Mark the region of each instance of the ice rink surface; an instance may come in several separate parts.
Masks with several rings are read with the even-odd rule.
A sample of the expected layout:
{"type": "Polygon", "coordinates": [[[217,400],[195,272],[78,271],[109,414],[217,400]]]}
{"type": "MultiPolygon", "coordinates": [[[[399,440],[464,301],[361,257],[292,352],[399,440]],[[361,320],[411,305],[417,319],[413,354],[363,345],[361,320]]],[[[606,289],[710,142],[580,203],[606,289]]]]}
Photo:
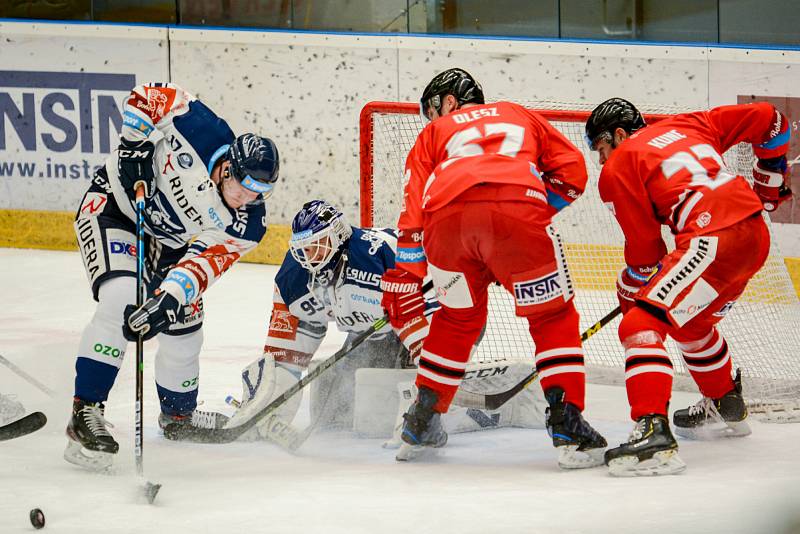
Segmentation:
{"type": "MultiPolygon", "coordinates": [[[[75,354],[79,337],[94,308],[78,253],[0,249],[0,353],[57,392],[53,400],[0,365],[0,392],[16,395],[29,411],[43,410],[50,419],[46,427],[32,435],[0,443],[0,533],[32,532],[27,512],[39,506],[47,517],[46,532],[71,533],[145,532],[192,533],[385,533],[506,533],[638,532],[703,533],[800,533],[800,425],[753,424],[751,437],[714,442],[680,441],[681,456],[689,467],[683,475],[651,478],[614,479],[602,468],[571,472],[558,470],[550,441],[543,430],[507,429],[455,435],[438,455],[422,463],[400,463],[375,440],[358,439],[348,433],[317,433],[293,456],[266,442],[208,445],[168,442],[160,435],[156,422],[158,404],[151,373],[155,342],[145,345],[145,470],[148,479],[164,484],[154,506],[140,499],[133,461],[134,351],[132,344],[107,406],[106,416],[115,426],[111,431],[120,444],[115,475],[89,474],[61,459],[71,401],[75,354]]],[[[228,394],[240,395],[240,369],[261,354],[276,267],[244,264],[235,266],[206,296],[205,346],[201,360],[200,398],[206,408],[230,412],[223,399],[228,394]]],[[[617,386],[588,386],[586,418],[614,445],[626,439],[630,426],[624,389],[617,386]]],[[[323,345],[325,356],[337,350],[344,336],[332,332],[323,345]]],[[[698,400],[695,394],[675,393],[672,408],[684,407],[698,400]]],[[[299,418],[308,418],[305,403],[299,418]]]]}

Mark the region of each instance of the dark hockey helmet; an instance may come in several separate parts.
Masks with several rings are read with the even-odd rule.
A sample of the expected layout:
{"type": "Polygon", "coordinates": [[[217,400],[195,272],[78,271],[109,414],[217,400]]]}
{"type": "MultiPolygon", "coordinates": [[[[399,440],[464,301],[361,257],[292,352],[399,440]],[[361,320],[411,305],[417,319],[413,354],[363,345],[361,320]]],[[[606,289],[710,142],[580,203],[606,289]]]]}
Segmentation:
{"type": "Polygon", "coordinates": [[[450,93],[454,96],[460,106],[467,103],[485,104],[483,91],[479,83],[465,70],[458,68],[451,68],[436,75],[429,83],[424,90],[420,100],[420,111],[423,118],[429,121],[428,110],[433,107],[440,114],[444,96],[450,93]]]}
{"type": "Polygon", "coordinates": [[[239,136],[229,147],[227,153],[227,158],[230,163],[230,173],[242,186],[249,190],[260,194],[262,199],[271,195],[274,183],[278,180],[279,172],[279,154],[273,141],[268,138],[258,136],[251,133],[247,133],[239,136]]]}
{"type": "Polygon", "coordinates": [[[339,251],[343,248],[352,233],[352,229],[339,209],[323,200],[313,200],[303,205],[302,209],[296,214],[292,222],[292,235],[290,241],[290,251],[295,260],[306,270],[312,273],[316,273],[331,262],[339,251]]]}
{"type": "Polygon", "coordinates": [[[598,105],[592,112],[585,125],[585,139],[591,151],[596,149],[596,143],[603,138],[609,143],[613,143],[613,133],[617,128],[621,128],[630,134],[646,126],[646,122],[641,114],[631,102],[621,98],[611,98],[598,105]]]}

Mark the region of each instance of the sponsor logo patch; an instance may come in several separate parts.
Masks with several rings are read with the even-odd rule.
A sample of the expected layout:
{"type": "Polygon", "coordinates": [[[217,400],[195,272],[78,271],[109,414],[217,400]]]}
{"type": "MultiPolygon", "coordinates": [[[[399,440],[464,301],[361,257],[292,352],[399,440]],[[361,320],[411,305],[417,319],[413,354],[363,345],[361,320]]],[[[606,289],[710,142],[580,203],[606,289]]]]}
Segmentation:
{"type": "Polygon", "coordinates": [[[518,306],[525,306],[539,304],[549,301],[561,296],[563,292],[559,278],[559,273],[555,271],[535,280],[513,282],[515,300],[518,306]]]}
{"type": "Polygon", "coordinates": [[[107,201],[107,195],[102,193],[90,192],[85,195],[82,205],[80,208],[80,214],[96,215],[102,211],[107,201]]]}
{"type": "Polygon", "coordinates": [[[116,240],[112,240],[109,244],[110,254],[122,254],[134,257],[136,257],[137,253],[136,246],[132,243],[116,240]]]}
{"type": "Polygon", "coordinates": [[[296,317],[292,315],[285,304],[279,303],[275,303],[271,316],[268,335],[276,338],[294,340],[296,337],[296,333],[299,321],[296,317]]]}
{"type": "Polygon", "coordinates": [[[191,155],[184,152],[179,154],[177,158],[179,166],[184,169],[187,169],[191,167],[193,163],[193,159],[191,155]]]}

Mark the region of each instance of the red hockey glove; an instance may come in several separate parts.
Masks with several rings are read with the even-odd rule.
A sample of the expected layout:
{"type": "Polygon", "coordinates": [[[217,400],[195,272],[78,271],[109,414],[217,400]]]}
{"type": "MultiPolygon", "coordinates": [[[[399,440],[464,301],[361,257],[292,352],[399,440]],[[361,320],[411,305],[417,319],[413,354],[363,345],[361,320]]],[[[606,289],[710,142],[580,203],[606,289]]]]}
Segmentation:
{"type": "Polygon", "coordinates": [[[419,277],[401,269],[389,269],[383,274],[380,286],[383,292],[382,304],[388,315],[392,326],[399,329],[412,319],[423,314],[425,305],[422,290],[422,281],[419,277]]]}
{"type": "Polygon", "coordinates": [[[765,210],[772,213],[779,205],[792,197],[792,191],[786,183],[786,177],[788,173],[787,161],[785,155],[777,158],[763,159],[757,159],[754,165],[753,176],[754,179],[753,190],[761,200],[765,210]]]}
{"type": "Polygon", "coordinates": [[[658,264],[651,267],[627,267],[620,272],[617,282],[617,296],[623,315],[635,306],[635,302],[634,295],[643,287],[647,285],[650,280],[659,270],[662,265],[658,264]]]}

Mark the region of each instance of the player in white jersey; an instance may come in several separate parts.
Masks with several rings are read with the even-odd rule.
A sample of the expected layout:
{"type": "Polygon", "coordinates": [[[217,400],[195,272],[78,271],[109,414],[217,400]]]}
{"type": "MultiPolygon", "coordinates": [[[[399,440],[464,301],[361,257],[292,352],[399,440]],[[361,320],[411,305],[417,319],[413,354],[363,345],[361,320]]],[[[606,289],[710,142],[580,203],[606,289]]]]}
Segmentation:
{"type": "Polygon", "coordinates": [[[150,83],[134,87],[125,105],[119,147],[96,173],[76,215],[75,228],[83,260],[97,308],[78,346],[73,412],[67,428],[68,445],[63,457],[72,463],[91,468],[108,468],[119,446],[106,427],[104,407],[129,343],[141,334],[146,340],[158,335],[159,342],[155,360],[155,379],[161,407],[160,426],[177,421],[188,425],[221,426],[225,418],[220,414],[196,411],[199,374],[199,355],[202,343],[203,292],[261,239],[266,231],[265,198],[269,196],[278,177],[279,155],[272,140],[249,133],[236,137],[228,125],[201,102],[175,84],[150,83]],[[133,304],[136,298],[135,183],[145,182],[145,271],[148,299],[138,310],[133,304]]]}
{"type": "MultiPolygon", "coordinates": [[[[298,381],[322,343],[330,323],[335,322],[339,330],[348,334],[344,347],[384,315],[381,303],[380,279],[385,271],[394,267],[397,242],[395,229],[364,229],[347,224],[343,212],[325,201],[315,200],[305,204],[293,219],[290,248],[275,279],[272,311],[263,356],[242,371],[242,405],[227,424],[231,427],[241,424],[298,381]]],[[[425,312],[396,332],[388,324],[360,345],[315,382],[311,396],[312,424],[332,428],[353,428],[356,369],[369,368],[393,369],[414,368],[418,360],[422,342],[428,331],[428,320],[439,304],[431,297],[425,304],[425,312]]],[[[460,431],[513,425],[541,427],[544,399],[537,407],[528,390],[503,409],[488,413],[455,407],[444,421],[449,430],[460,431]],[[530,408],[523,417],[518,406],[530,408]]],[[[498,371],[475,369],[468,382],[481,382],[485,391],[487,382],[497,383],[499,375],[507,381],[511,379],[508,365],[502,364],[498,371]]],[[[299,407],[302,395],[296,394],[276,412],[282,422],[291,423],[299,407]]],[[[390,374],[391,388],[411,388],[413,373],[390,374]]],[[[271,432],[281,427],[266,417],[256,429],[260,437],[273,438],[271,432]]],[[[413,399],[412,393],[399,411],[403,413],[413,399]]],[[[522,373],[526,375],[530,367],[523,366],[522,373]]],[[[393,419],[398,409],[388,411],[393,419]]]]}

